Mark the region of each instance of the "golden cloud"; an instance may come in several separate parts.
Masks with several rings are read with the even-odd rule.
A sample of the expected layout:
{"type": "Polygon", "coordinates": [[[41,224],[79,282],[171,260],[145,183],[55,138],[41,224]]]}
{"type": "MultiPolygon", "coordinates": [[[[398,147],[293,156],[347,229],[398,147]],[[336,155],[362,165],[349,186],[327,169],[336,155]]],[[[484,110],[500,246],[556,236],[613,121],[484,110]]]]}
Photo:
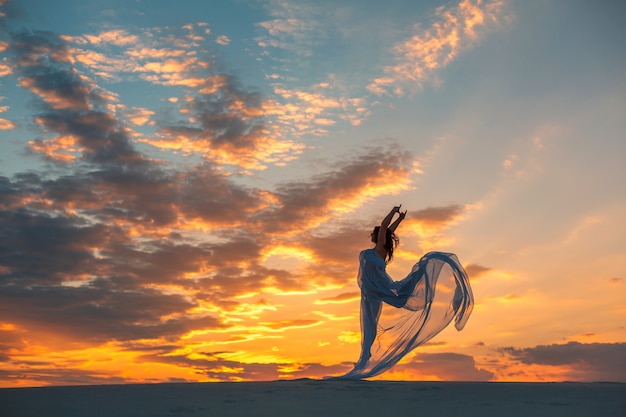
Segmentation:
{"type": "Polygon", "coordinates": [[[486,274],[493,270],[492,269],[478,264],[469,264],[464,267],[471,281],[474,281],[486,274]]]}
{"type": "Polygon", "coordinates": [[[362,295],[358,292],[349,292],[347,293],[342,293],[337,296],[319,299],[314,301],[314,304],[334,304],[351,302],[358,301],[362,295]]]}
{"type": "Polygon", "coordinates": [[[424,28],[420,25],[415,26],[415,35],[403,42],[395,46],[396,64],[384,68],[385,75],[374,79],[367,87],[370,92],[380,95],[385,94],[403,95],[411,91],[420,90],[427,79],[437,81],[436,71],[447,65],[464,49],[476,42],[478,29],[486,31],[499,21],[503,3],[498,0],[489,1],[475,0],[464,0],[456,6],[450,7],[440,6],[435,13],[435,20],[430,27],[424,28]]]}
{"type": "Polygon", "coordinates": [[[83,35],[89,42],[93,44],[97,44],[106,43],[118,46],[123,46],[131,44],[136,44],[139,39],[137,35],[132,34],[125,30],[119,29],[101,32],[97,35],[83,35]]]}
{"type": "Polygon", "coordinates": [[[60,136],[55,138],[46,140],[37,140],[28,142],[28,146],[31,150],[40,153],[49,159],[57,162],[70,163],[75,161],[77,153],[81,152],[82,148],[78,144],[77,138],[73,136],[60,136]]]}
{"type": "Polygon", "coordinates": [[[7,119],[1,118],[0,119],[0,130],[9,130],[13,129],[17,127],[16,123],[7,119]]]}
{"type": "Polygon", "coordinates": [[[317,326],[323,323],[322,321],[316,320],[296,319],[298,320],[284,320],[269,322],[260,322],[259,324],[262,328],[266,328],[272,331],[280,332],[296,328],[307,328],[317,326]]]}

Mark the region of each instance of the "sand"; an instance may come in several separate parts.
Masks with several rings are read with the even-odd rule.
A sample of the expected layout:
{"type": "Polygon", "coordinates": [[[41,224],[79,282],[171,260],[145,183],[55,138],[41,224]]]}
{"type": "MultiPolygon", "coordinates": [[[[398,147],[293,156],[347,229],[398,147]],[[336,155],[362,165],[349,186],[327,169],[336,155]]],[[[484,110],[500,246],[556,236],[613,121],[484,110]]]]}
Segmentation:
{"type": "Polygon", "coordinates": [[[425,382],[295,380],[290,381],[231,383],[193,383],[56,387],[0,389],[0,417],[68,417],[227,416],[370,416],[385,417],[395,415],[433,417],[439,416],[452,417],[492,416],[519,417],[563,416],[626,417],[626,384],[610,383],[496,383],[425,382]]]}

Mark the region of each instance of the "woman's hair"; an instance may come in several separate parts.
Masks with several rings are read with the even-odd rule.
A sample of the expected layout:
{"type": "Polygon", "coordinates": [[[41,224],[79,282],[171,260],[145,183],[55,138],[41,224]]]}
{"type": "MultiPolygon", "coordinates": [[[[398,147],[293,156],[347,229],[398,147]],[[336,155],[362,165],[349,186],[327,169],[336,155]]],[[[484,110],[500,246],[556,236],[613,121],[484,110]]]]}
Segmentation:
{"type": "MultiPolygon", "coordinates": [[[[386,254],[385,261],[388,263],[392,261],[394,249],[399,244],[399,238],[389,229],[387,229],[386,233],[385,250],[386,254]]],[[[371,239],[373,243],[377,243],[379,231],[380,231],[380,226],[376,226],[371,234],[371,239]]]]}

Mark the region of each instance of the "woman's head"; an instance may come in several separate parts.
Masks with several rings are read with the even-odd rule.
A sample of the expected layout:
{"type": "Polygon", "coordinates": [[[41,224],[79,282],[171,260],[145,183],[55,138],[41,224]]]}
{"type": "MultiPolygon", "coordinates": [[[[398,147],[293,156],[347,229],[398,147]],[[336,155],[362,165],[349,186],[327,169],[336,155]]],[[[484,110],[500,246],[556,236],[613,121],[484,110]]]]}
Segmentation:
{"type": "MultiPolygon", "coordinates": [[[[385,249],[385,254],[386,252],[385,260],[387,263],[391,261],[393,257],[394,248],[398,245],[399,241],[398,237],[388,228],[386,232],[385,249]]],[[[371,240],[373,243],[377,243],[380,229],[380,226],[376,226],[371,234],[371,240]]]]}

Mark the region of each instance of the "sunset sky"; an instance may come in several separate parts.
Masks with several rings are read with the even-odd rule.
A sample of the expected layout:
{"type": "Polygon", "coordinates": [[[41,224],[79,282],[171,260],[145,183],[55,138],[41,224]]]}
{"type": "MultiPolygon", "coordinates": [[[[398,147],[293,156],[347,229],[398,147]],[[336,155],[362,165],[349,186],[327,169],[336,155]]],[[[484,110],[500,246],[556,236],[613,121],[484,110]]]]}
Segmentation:
{"type": "Polygon", "coordinates": [[[409,211],[398,232],[401,241],[388,272],[396,279],[403,278],[424,253],[434,250],[456,253],[469,274],[476,304],[465,330],[457,332],[453,325],[411,354],[380,379],[495,381],[626,381],[626,26],[626,1],[476,0],[451,1],[375,0],[177,0],[0,0],[0,387],[151,382],[272,380],[337,375],[349,371],[360,354],[358,253],[371,246],[368,233],[395,204],[409,211]]]}

